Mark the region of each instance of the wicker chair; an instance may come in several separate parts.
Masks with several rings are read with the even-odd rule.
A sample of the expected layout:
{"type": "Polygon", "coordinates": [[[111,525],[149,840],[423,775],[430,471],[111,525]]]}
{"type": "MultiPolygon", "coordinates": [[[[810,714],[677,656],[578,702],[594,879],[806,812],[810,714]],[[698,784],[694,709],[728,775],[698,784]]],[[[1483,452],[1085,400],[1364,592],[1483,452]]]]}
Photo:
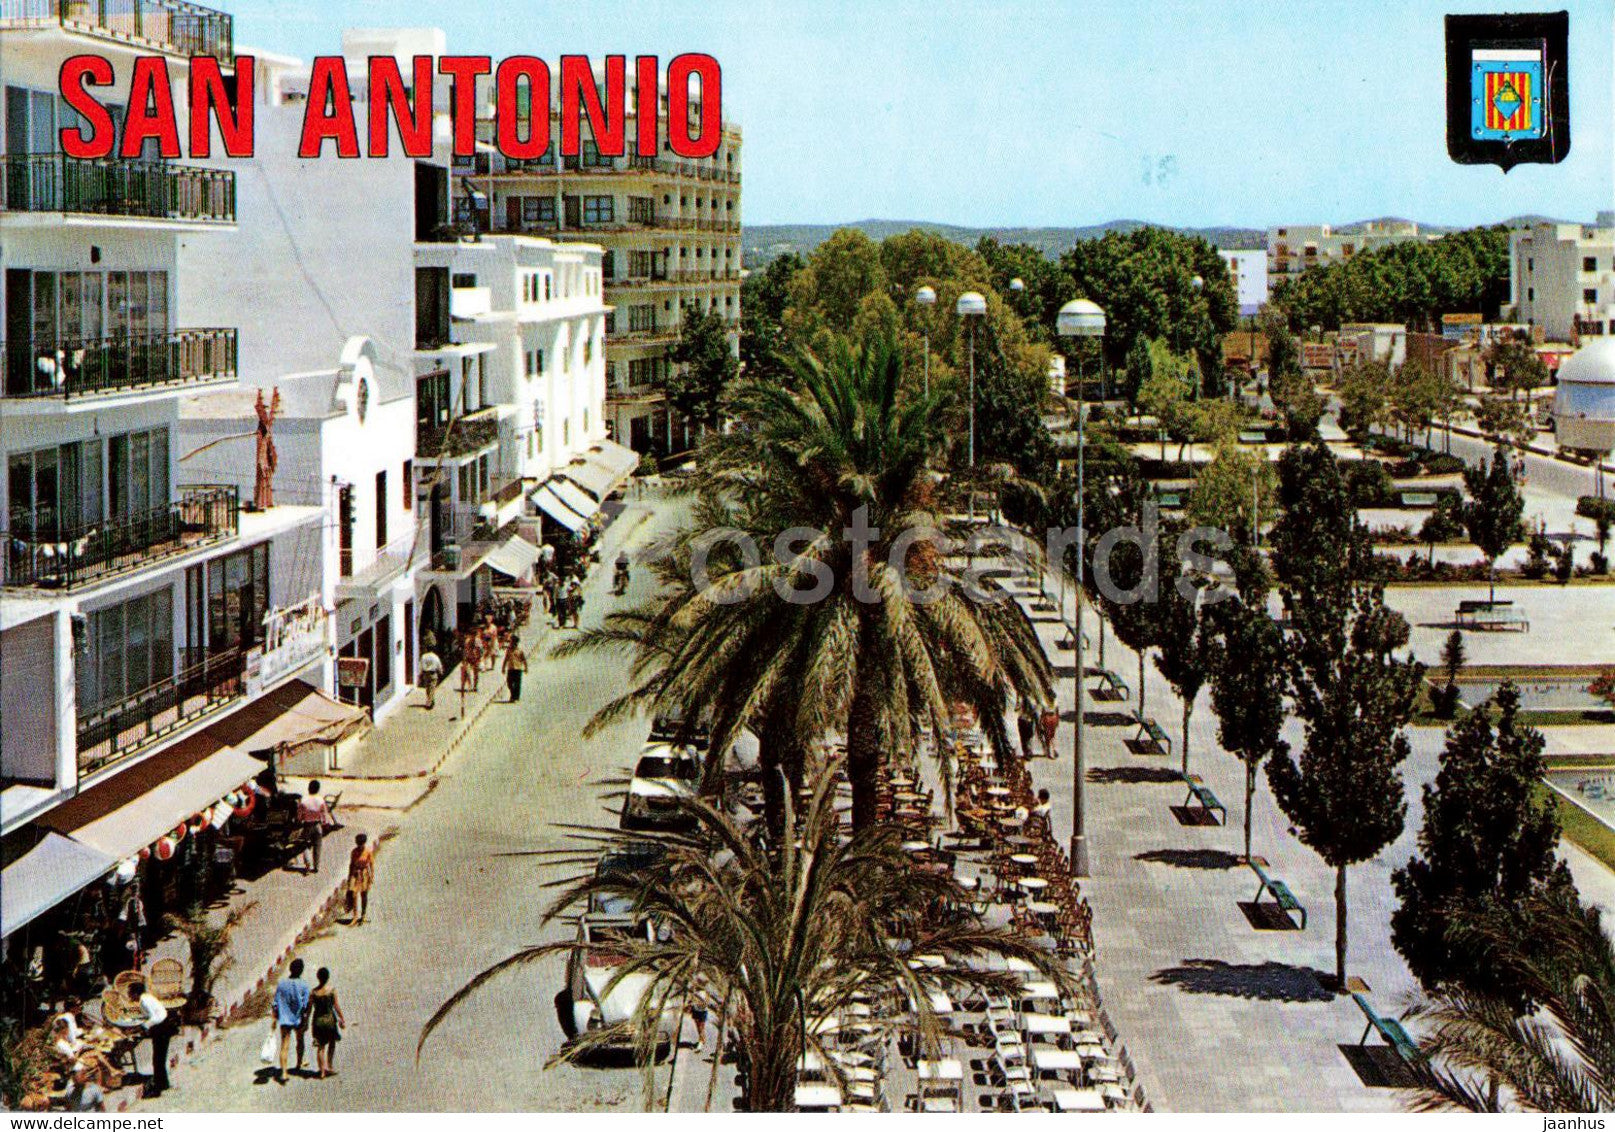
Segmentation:
{"type": "Polygon", "coordinates": [[[152,966],[149,981],[149,988],[152,994],[166,1006],[177,1005],[184,1002],[186,995],[184,978],[184,966],[179,960],[172,958],[163,958],[155,961],[152,966]]]}
{"type": "Polygon", "coordinates": [[[116,983],[104,990],[101,999],[102,1018],[107,1024],[113,1026],[128,1025],[144,1017],[137,1002],[133,1001],[116,983]]]}

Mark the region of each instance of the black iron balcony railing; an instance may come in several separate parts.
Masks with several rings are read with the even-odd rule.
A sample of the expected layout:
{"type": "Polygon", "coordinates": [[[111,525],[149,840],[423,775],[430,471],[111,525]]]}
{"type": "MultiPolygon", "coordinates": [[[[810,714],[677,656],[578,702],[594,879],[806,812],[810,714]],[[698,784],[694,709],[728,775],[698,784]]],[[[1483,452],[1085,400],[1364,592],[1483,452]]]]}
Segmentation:
{"type": "MultiPolygon", "coordinates": [[[[238,649],[215,650],[179,648],[177,671],[144,688],[100,706],[80,716],[76,730],[80,774],[89,774],[134,754],[169,733],[209,713],[244,694],[245,655],[238,649]]],[[[94,658],[79,657],[78,663],[95,663],[94,658]]]]}
{"type": "Polygon", "coordinates": [[[207,54],[228,62],[233,59],[232,16],[222,12],[180,0],[0,0],[0,27],[39,27],[54,24],[88,35],[150,47],[182,57],[207,54]]]}
{"type": "Polygon", "coordinates": [[[417,421],[417,459],[426,460],[464,456],[496,443],[498,439],[497,408],[490,407],[465,415],[445,424],[417,421]]]}
{"type": "Polygon", "coordinates": [[[9,530],[1,531],[0,584],[6,587],[70,588],[98,582],[112,575],[138,569],[156,560],[235,536],[239,526],[239,500],[234,485],[182,485],[177,501],[123,518],[87,525],[65,525],[51,512],[15,513],[9,530]]]}
{"type": "Polygon", "coordinates": [[[232,328],[191,328],[99,338],[24,339],[0,342],[1,397],[55,397],[69,398],[133,392],[148,388],[229,379],[237,374],[237,331],[232,328]]]}
{"type": "Polygon", "coordinates": [[[0,209],[16,212],[51,212],[200,222],[227,223],[235,221],[235,175],[231,171],[132,159],[77,159],[58,153],[12,154],[0,158],[0,209]]]}

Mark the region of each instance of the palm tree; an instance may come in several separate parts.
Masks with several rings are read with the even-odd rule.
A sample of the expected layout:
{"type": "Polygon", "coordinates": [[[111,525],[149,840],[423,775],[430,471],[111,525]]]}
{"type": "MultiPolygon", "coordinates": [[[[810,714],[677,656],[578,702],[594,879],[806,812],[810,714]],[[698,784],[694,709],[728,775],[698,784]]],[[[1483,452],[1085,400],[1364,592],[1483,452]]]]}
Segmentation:
{"type": "MultiPolygon", "coordinates": [[[[969,897],[950,876],[919,870],[893,827],[879,826],[844,837],[835,807],[836,763],[829,763],[813,778],[813,793],[802,816],[787,800],[785,835],[771,851],[763,836],[699,799],[682,801],[697,826],[691,833],[595,831],[577,832],[575,849],[558,851],[557,857],[583,867],[545,914],[546,924],[603,896],[631,905],[638,919],[661,928],[641,942],[611,941],[610,950],[618,964],[605,995],[631,975],[646,986],[631,1018],[583,1033],[554,1058],[571,1061],[628,1038],[647,1062],[671,1018],[693,1005],[704,1007],[733,1038],[750,1111],[790,1111],[799,1061],[804,1052],[826,1053],[827,1021],[858,997],[893,1007],[877,1024],[912,1027],[926,1048],[934,1048],[942,1027],[931,1005],[930,992],[1010,988],[1009,975],[981,969],[987,956],[1023,959],[1067,991],[1073,979],[1054,955],[1020,939],[1005,928],[986,928],[968,909],[969,897]],[[661,860],[632,874],[594,875],[591,869],[602,849],[622,848],[629,842],[655,842],[661,860]],[[915,953],[942,956],[943,967],[913,969],[907,961],[915,953]]],[[[523,949],[476,975],[442,1005],[422,1028],[416,1056],[445,1017],[499,974],[579,946],[569,940],[523,949]]]]}
{"type": "MultiPolygon", "coordinates": [[[[923,534],[941,527],[933,510],[940,478],[931,465],[942,446],[946,387],[940,382],[928,397],[902,388],[901,354],[890,337],[874,337],[855,346],[837,341],[825,361],[805,352],[792,362],[790,385],[751,383],[736,392],[737,428],[709,440],[699,461],[706,522],[672,542],[659,569],[667,585],[651,603],[566,648],[626,647],[633,653],[636,687],[606,710],[609,719],[634,706],[699,705],[715,713],[712,749],[721,758],[725,738],[748,726],[762,738],[764,768],[800,768],[803,752],[817,739],[838,734],[846,736],[855,828],[873,824],[882,760],[912,755],[916,718],[943,727],[952,701],[972,704],[1000,758],[1013,750],[1002,719],[1012,693],[1044,702],[1053,697],[1049,667],[1030,621],[993,580],[976,584],[974,600],[959,569],[923,534]],[[707,548],[714,522],[746,536],[763,554],[750,561],[727,540],[707,548]],[[690,567],[700,552],[707,576],[698,580],[690,567]]],[[[951,785],[951,768],[943,751],[943,780],[951,785]]]]}
{"type": "Polygon", "coordinates": [[[1615,953],[1596,909],[1582,905],[1573,888],[1566,887],[1532,899],[1522,910],[1498,909],[1458,926],[1490,945],[1497,963],[1540,1009],[1522,1018],[1501,999],[1457,987],[1440,991],[1414,1012],[1431,1030],[1423,1048],[1431,1060],[1418,1071],[1419,1089],[1414,1106],[1425,1111],[1454,1108],[1497,1113],[1511,1104],[1521,1110],[1548,1112],[1606,1112],[1615,1106],[1615,953]]]}

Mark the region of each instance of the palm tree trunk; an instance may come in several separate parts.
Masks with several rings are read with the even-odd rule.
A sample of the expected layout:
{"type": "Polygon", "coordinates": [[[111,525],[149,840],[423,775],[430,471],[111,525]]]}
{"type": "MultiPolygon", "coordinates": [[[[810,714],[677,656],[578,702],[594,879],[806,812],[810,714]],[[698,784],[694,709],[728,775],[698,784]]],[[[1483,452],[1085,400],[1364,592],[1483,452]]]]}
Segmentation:
{"type": "Polygon", "coordinates": [[[1346,865],[1336,866],[1335,900],[1336,906],[1336,927],[1335,940],[1337,992],[1344,993],[1346,984],[1347,942],[1347,878],[1346,865]]]}
{"type": "Polygon", "coordinates": [[[855,831],[869,828],[876,823],[880,766],[879,704],[876,695],[874,671],[876,663],[871,633],[866,629],[860,634],[861,638],[848,717],[848,772],[852,793],[852,824],[855,831]]]}
{"type": "Polygon", "coordinates": [[[1257,763],[1246,759],[1244,821],[1244,840],[1245,860],[1249,862],[1252,850],[1252,812],[1254,795],[1256,784],[1257,763]]]}
{"type": "Polygon", "coordinates": [[[1186,778],[1189,772],[1189,730],[1190,720],[1194,704],[1193,697],[1186,697],[1183,703],[1181,733],[1181,749],[1182,771],[1186,778]]]}

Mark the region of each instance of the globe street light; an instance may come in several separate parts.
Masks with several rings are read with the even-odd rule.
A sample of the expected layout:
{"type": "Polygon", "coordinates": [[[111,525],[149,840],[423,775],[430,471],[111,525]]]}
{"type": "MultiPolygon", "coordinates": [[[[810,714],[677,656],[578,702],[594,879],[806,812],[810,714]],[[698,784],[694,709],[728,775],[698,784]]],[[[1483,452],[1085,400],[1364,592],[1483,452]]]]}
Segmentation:
{"type": "MultiPolygon", "coordinates": [[[[974,291],[966,291],[959,296],[956,305],[956,314],[968,324],[970,332],[969,341],[969,466],[973,471],[975,464],[975,439],[976,435],[975,416],[974,328],[974,319],[986,315],[986,301],[982,294],[974,291]]],[[[974,489],[972,485],[972,501],[974,497],[974,489]]]]}
{"type": "MultiPolygon", "coordinates": [[[[1086,409],[1079,369],[1078,396],[1078,560],[1075,592],[1076,610],[1072,632],[1075,664],[1074,681],[1073,829],[1070,853],[1072,874],[1080,877],[1090,875],[1085,830],[1085,772],[1084,743],[1085,679],[1082,622],[1086,549],[1084,468],[1086,409]]],[[[1102,337],[1107,326],[1104,311],[1092,301],[1077,299],[1064,304],[1057,315],[1057,331],[1064,338],[1102,337]]]]}
{"type": "MultiPolygon", "coordinates": [[[[928,312],[923,332],[924,342],[924,395],[929,399],[929,334],[930,316],[928,312]]],[[[937,300],[936,291],[931,287],[927,285],[919,287],[914,296],[914,300],[917,305],[928,308],[933,307],[937,300]]]]}

